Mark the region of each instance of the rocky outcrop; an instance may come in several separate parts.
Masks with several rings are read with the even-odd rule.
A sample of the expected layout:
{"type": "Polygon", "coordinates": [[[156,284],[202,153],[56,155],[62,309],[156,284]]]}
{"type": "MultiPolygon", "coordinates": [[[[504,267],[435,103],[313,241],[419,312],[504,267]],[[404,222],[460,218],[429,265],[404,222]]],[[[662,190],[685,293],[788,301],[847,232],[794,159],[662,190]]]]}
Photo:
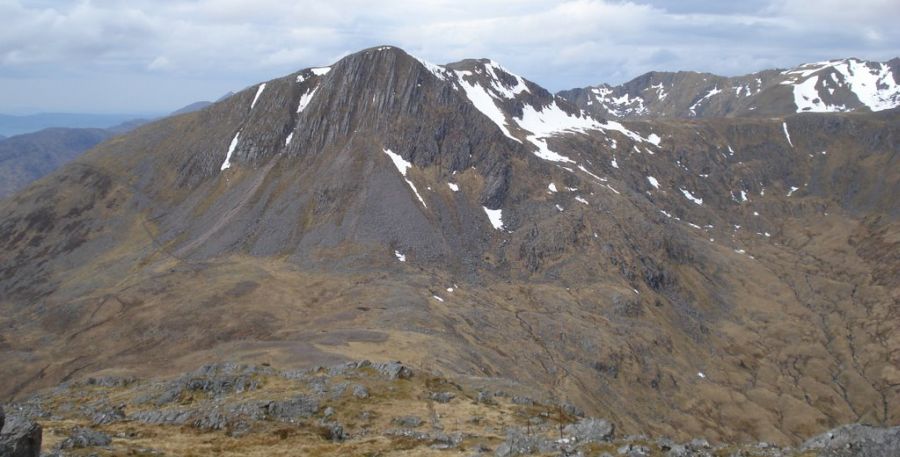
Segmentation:
{"type": "Polygon", "coordinates": [[[882,428],[859,424],[849,424],[824,433],[805,442],[800,449],[804,451],[814,451],[821,457],[894,457],[900,454],[900,427],[882,428]]]}
{"type": "Polygon", "coordinates": [[[0,431],[0,456],[7,457],[36,457],[40,455],[42,440],[42,429],[41,425],[21,417],[13,416],[4,418],[2,409],[0,409],[0,424],[2,424],[2,431],[0,431]]]}

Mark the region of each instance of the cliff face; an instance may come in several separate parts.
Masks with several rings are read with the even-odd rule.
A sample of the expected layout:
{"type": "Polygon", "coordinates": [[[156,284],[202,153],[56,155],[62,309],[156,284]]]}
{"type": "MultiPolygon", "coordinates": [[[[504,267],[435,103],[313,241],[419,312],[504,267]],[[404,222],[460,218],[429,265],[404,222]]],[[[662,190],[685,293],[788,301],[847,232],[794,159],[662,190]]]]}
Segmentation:
{"type": "Polygon", "coordinates": [[[898,400],[897,259],[898,129],[897,112],[809,114],[762,118],[618,122],[592,115],[488,60],[469,60],[441,67],[424,63],[395,48],[381,46],[350,55],[330,67],[308,69],[246,89],[203,110],[154,122],[109,141],[0,204],[0,340],[2,395],[9,397],[109,369],[142,375],[184,372],[207,360],[270,362],[290,368],[355,359],[396,359],[441,373],[513,379],[614,421],[624,430],[728,440],[794,442],[845,422],[897,423],[898,400]]]}

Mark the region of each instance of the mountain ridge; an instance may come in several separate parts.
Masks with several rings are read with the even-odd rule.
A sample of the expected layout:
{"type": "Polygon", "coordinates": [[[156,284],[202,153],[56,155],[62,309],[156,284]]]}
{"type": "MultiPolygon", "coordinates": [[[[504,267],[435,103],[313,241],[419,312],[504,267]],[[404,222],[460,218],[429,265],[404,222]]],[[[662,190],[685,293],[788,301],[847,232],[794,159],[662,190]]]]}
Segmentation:
{"type": "Polygon", "coordinates": [[[838,424],[855,421],[889,424],[898,421],[893,352],[898,332],[889,327],[898,268],[891,233],[898,227],[897,112],[796,114],[772,118],[616,121],[594,117],[487,59],[440,66],[423,63],[395,47],[374,47],[351,55],[328,67],[309,68],[250,87],[200,111],[160,120],[108,141],[0,204],[0,324],[5,398],[106,370],[138,374],[187,371],[203,360],[260,361],[290,368],[363,359],[397,359],[437,372],[514,379],[615,421],[626,431],[706,436],[713,440],[794,442],[838,424]]]}
{"type": "Polygon", "coordinates": [[[783,115],[796,112],[835,112],[861,110],[879,111],[900,106],[900,57],[884,62],[872,62],[854,58],[846,58],[822,62],[802,64],[794,68],[765,70],[747,75],[729,77],[688,71],[670,72],[648,72],[618,86],[603,84],[561,91],[556,93],[595,115],[631,119],[670,117],[681,118],[783,115]]]}

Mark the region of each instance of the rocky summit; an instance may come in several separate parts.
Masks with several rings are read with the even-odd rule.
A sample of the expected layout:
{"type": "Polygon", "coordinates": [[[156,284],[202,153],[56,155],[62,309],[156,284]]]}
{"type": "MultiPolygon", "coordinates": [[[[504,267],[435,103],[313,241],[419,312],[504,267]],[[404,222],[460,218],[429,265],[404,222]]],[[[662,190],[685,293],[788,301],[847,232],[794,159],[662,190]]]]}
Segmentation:
{"type": "Polygon", "coordinates": [[[485,58],[435,65],[384,45],[348,55],[330,66],[309,68],[247,88],[200,110],[161,119],[106,141],[0,203],[0,396],[16,417],[44,427],[44,450],[62,455],[294,455],[526,455],[896,455],[900,405],[900,189],[897,60],[879,64],[847,59],[731,79],[693,74],[651,74],[626,85],[553,93],[485,58]],[[611,100],[640,96],[645,112],[611,100]]]}

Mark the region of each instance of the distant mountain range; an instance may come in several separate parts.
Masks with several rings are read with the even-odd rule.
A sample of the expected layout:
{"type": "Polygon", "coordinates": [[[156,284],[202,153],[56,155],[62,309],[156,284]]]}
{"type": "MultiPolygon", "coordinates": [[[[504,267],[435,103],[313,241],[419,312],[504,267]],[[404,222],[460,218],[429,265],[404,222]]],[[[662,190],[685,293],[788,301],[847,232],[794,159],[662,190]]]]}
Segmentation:
{"type": "MultiPolygon", "coordinates": [[[[51,114],[19,117],[0,115],[0,125],[24,127],[58,123],[62,127],[51,127],[28,133],[7,137],[0,135],[0,199],[12,194],[33,181],[40,178],[73,159],[82,153],[113,136],[129,132],[151,121],[150,119],[131,119],[122,121],[118,115],[103,116],[74,114],[56,115],[51,114]],[[117,122],[107,128],[75,128],[71,125],[100,124],[113,121],[117,122]]],[[[208,107],[212,102],[201,101],[191,104],[173,112],[171,115],[185,114],[208,107]]]]}
{"type": "Polygon", "coordinates": [[[0,198],[10,195],[35,180],[49,173],[113,135],[108,129],[93,129],[49,128],[38,132],[20,135],[0,140],[0,198]]]}
{"type": "Polygon", "coordinates": [[[119,124],[146,116],[131,114],[95,114],[73,113],[43,113],[21,116],[0,114],[0,134],[7,137],[34,132],[47,128],[59,127],[68,128],[109,128],[119,124]]]}
{"type": "Polygon", "coordinates": [[[725,77],[707,73],[685,72],[650,72],[619,86],[599,85],[562,91],[557,94],[592,115],[619,119],[694,118],[785,115],[790,113],[821,112],[879,111],[900,106],[900,57],[886,62],[874,62],[848,58],[808,64],[785,70],[767,70],[739,77],[725,77]]]}

